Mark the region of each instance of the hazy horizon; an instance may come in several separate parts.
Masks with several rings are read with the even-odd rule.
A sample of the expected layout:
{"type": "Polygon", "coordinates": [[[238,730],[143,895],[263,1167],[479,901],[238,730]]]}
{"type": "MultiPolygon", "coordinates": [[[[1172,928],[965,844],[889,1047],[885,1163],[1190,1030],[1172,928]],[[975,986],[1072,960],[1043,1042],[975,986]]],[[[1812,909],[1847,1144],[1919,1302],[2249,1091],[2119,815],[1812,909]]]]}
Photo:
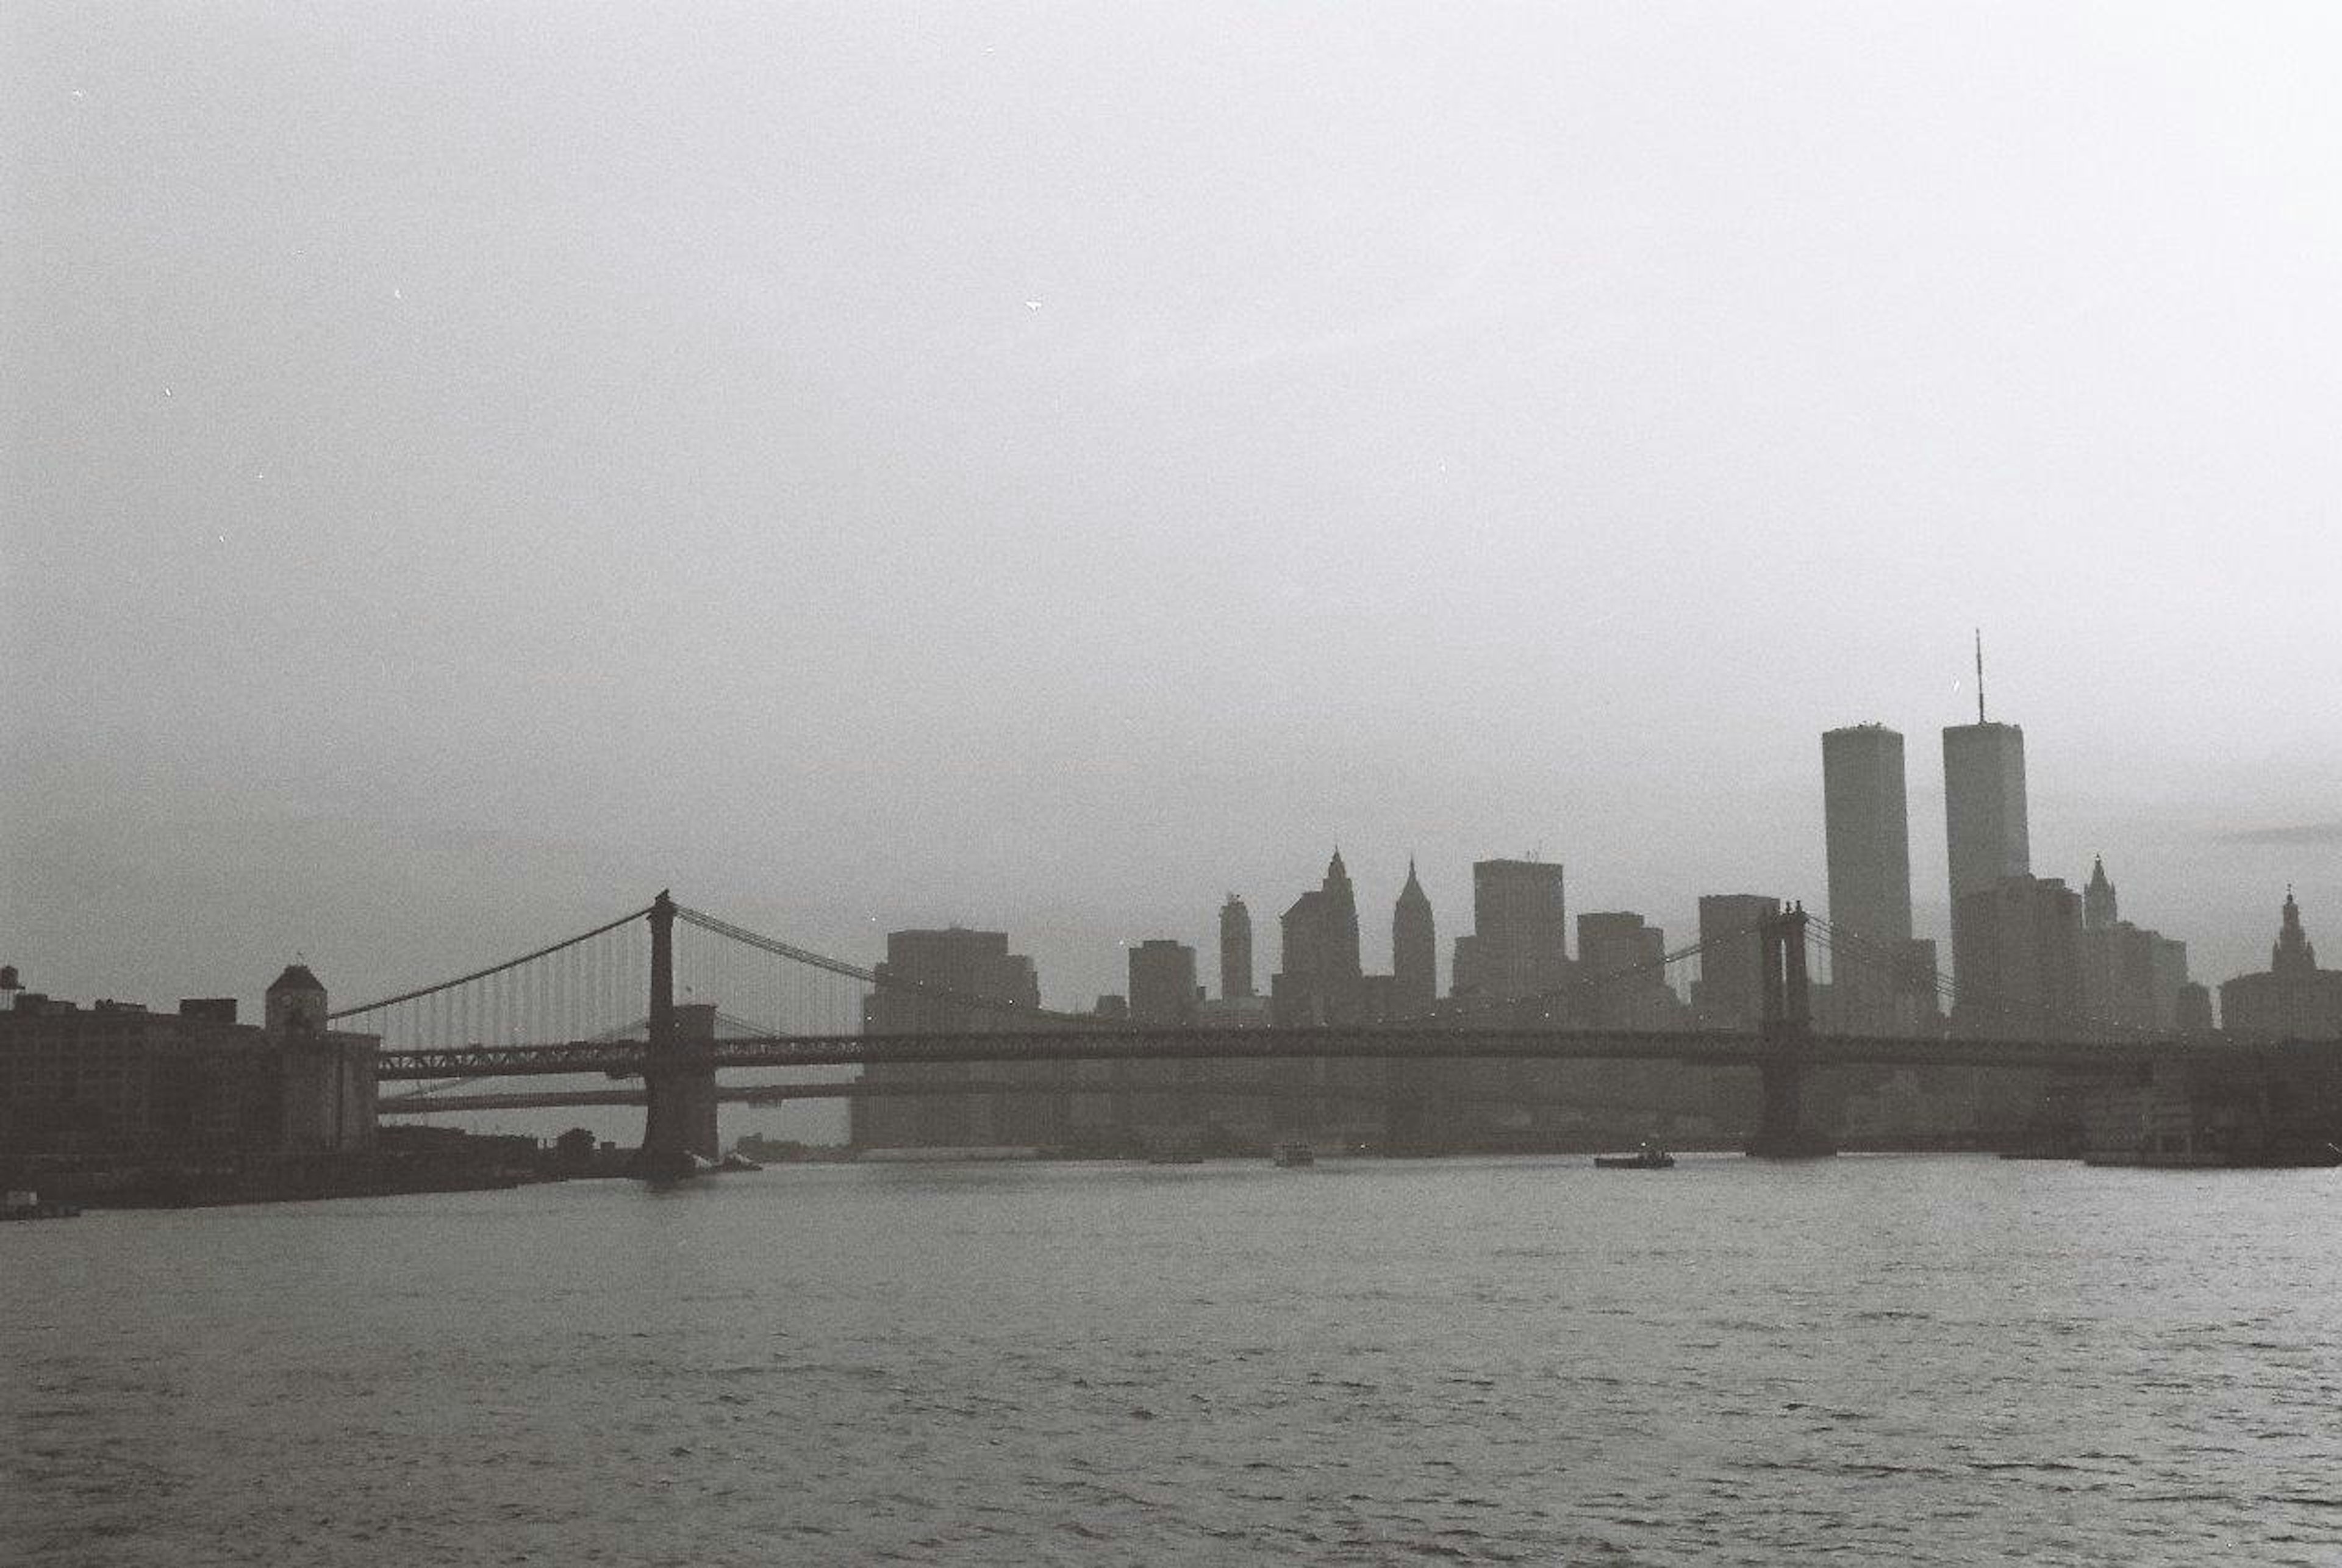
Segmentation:
{"type": "Polygon", "coordinates": [[[0,750],[0,955],[38,990],[149,1002],[258,991],[298,949],[345,1002],[455,973],[601,921],[661,888],[747,925],[866,964],[893,927],[1005,928],[1056,1006],[1124,989],[1121,942],[1190,941],[1216,993],[1215,912],[1227,890],[1247,895],[1265,980],[1281,913],[1340,844],[1356,882],[1368,966],[1387,964],[1388,908],[1414,854],[1448,949],[1469,922],[1471,860],[1536,849],[1566,867],[1571,912],[1627,907],[1683,935],[1700,893],[1753,890],[1824,905],[1819,732],[1876,719],[1905,732],[1921,934],[1943,934],[1940,726],[1971,719],[1970,628],[1984,627],[1993,715],[2027,728],[2035,872],[2078,884],[2102,853],[2130,918],[2187,941],[2197,980],[2263,967],[2288,882],[2313,934],[2342,953],[2342,642],[2334,637],[2337,451],[2342,16],[2323,9],[1585,5],[1474,18],[1431,8],[1068,14],[1016,5],[671,15],[651,7],[104,8],[30,3],[0,16],[0,208],[15,240],[0,261],[7,745],[0,750]]]}

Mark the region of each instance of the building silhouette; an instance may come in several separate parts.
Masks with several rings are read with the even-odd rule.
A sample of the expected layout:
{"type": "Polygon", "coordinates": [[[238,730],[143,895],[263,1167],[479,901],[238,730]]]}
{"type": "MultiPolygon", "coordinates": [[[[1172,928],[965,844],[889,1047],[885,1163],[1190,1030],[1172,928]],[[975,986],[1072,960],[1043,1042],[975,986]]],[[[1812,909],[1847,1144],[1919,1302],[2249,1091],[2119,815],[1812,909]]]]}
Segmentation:
{"type": "Polygon", "coordinates": [[[2126,1034],[2146,1032],[2177,1032],[2184,1028],[2181,1013],[2182,992],[2188,983],[2186,944],[2120,918],[2117,889],[2106,873],[2102,857],[2097,857],[2082,895],[2081,948],[2084,1012],[2092,1025],[2110,1034],[2126,1034]]]}
{"type": "Polygon", "coordinates": [[[2084,1033],[2087,1017],[2082,957],[2082,898],[2059,879],[2023,876],[2005,877],[1989,888],[1967,894],[1955,907],[1955,964],[1959,979],[1953,1020],[1957,1033],[1977,1038],[2074,1038],[2084,1033]]]}
{"type": "Polygon", "coordinates": [[[1490,859],[1474,863],[1474,931],[1456,943],[1452,984],[1454,995],[1486,1000],[1513,1000],[1560,991],[1569,979],[1564,865],[1533,859],[1490,859]]]}
{"type": "Polygon", "coordinates": [[[2269,971],[2236,977],[2219,986],[2221,1027],[2229,1034],[2260,1039],[2308,1039],[2342,1041],[2342,972],[2320,968],[2290,887],[2281,909],[2279,934],[2272,948],[2269,971]]]}
{"type": "Polygon", "coordinates": [[[1338,848],[1335,851],[1320,887],[1303,894],[1281,918],[1282,956],[1280,971],[1271,978],[1274,1013],[1279,1026],[1353,1023],[1361,1016],[1363,992],[1357,915],[1354,892],[1338,848]]]}
{"type": "Polygon", "coordinates": [[[1666,956],[1665,932],[1648,924],[1641,914],[1631,912],[1588,912],[1577,915],[1577,984],[1572,1011],[1573,1022],[1586,1027],[1655,1028],[1669,1025],[1679,1008],[1678,1000],[1667,985],[1662,962],[1666,956]]]}
{"type": "Polygon", "coordinates": [[[1255,996],[1253,928],[1248,910],[1240,896],[1230,892],[1220,912],[1219,924],[1221,997],[1226,1001],[1255,996]]]}
{"type": "Polygon", "coordinates": [[[1780,900],[1770,896],[1746,894],[1704,894],[1697,900],[1701,974],[1694,988],[1694,1005],[1705,1027],[1755,1031],[1762,1020],[1763,1000],[1760,923],[1780,914],[1780,900]]]}
{"type": "Polygon", "coordinates": [[[267,988],[262,1025],[238,1024],[233,998],[185,998],[173,1014],[108,999],[83,1007],[37,993],[21,992],[0,1017],[0,1150],[9,1157],[65,1162],[202,1162],[216,1158],[295,1157],[366,1150],[375,1145],[375,1036],[329,1028],[326,990],[305,964],[295,963],[267,988]]]}
{"type": "MultiPolygon", "coordinates": [[[[1041,999],[1033,960],[1010,952],[1006,933],[955,928],[889,932],[886,957],[876,968],[879,984],[864,998],[864,1034],[985,1033],[1029,1025],[1041,999]],[[1023,1020],[1003,1007],[975,1004],[982,1000],[1027,1011],[1023,1020]]],[[[941,1087],[976,1081],[1030,1083],[1031,1090],[1016,1093],[929,1093],[858,1097],[850,1103],[850,1138],[856,1147],[1046,1145],[1058,1142],[1065,1124],[1066,1076],[1059,1064],[890,1064],[864,1070],[873,1084],[941,1087]]]]}
{"type": "Polygon", "coordinates": [[[1960,966],[1962,910],[1967,898],[1993,891],[2004,879],[2030,875],[2024,740],[2021,726],[1982,721],[1977,724],[1943,729],[1948,869],[1956,986],[1967,984],[1960,966]]]}
{"type": "Polygon", "coordinates": [[[1175,940],[1160,938],[1145,940],[1128,949],[1128,1014],[1138,1023],[1166,1026],[1186,1025],[1194,1023],[1198,997],[1196,949],[1175,940]]]}
{"type": "Polygon", "coordinates": [[[1393,973],[1390,981],[1388,1003],[1379,1015],[1394,1019],[1424,1017],[1432,1012],[1437,998],[1436,925],[1432,907],[1417,876],[1415,861],[1409,857],[1407,878],[1395,904],[1392,928],[1393,973]]]}
{"type": "Polygon", "coordinates": [[[1826,731],[1822,738],[1829,920],[1834,933],[1833,996],[1837,1027],[1865,1034],[1913,1033],[1935,1012],[1932,946],[1923,955],[1914,948],[1904,737],[1882,724],[1867,724],[1826,731]],[[1921,962],[1929,974],[1924,992],[1913,982],[1921,962]]]}

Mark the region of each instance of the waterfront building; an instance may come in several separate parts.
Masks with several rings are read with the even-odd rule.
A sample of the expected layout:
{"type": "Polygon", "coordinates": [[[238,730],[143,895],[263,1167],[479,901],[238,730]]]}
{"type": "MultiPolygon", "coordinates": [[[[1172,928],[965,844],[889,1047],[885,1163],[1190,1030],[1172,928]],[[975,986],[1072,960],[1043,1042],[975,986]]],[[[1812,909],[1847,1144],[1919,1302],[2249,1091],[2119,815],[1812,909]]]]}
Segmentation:
{"type": "MultiPolygon", "coordinates": [[[[886,957],[876,969],[879,983],[863,1000],[865,1034],[978,1033],[1032,1026],[1041,1000],[1033,960],[1010,952],[1006,933],[953,928],[889,932],[886,957]],[[983,1003],[1006,1004],[1027,1014],[1021,1020],[1015,1012],[983,1003]],[[889,984],[906,981],[924,989],[889,984]]],[[[1066,1077],[1060,1064],[891,1064],[864,1070],[871,1082],[939,1089],[958,1083],[1031,1082],[1032,1089],[1015,1093],[905,1093],[856,1098],[850,1104],[850,1135],[856,1147],[1043,1145],[1056,1142],[1064,1125],[1066,1077]]]]}
{"type": "Polygon", "coordinates": [[[1904,737],[1885,724],[1872,723],[1828,730],[1822,734],[1828,917],[1834,934],[1833,986],[1836,1026],[1864,1034],[1912,1033],[1933,1006],[1911,997],[1912,911],[1904,737]]]}
{"type": "Polygon", "coordinates": [[[1431,1014],[1437,998],[1436,928],[1432,907],[1417,876],[1415,861],[1410,857],[1406,880],[1395,904],[1392,929],[1393,968],[1387,1006],[1376,1015],[1393,1019],[1419,1018],[1431,1014]]]}
{"type": "Polygon", "coordinates": [[[0,1016],[0,1158],[52,1160],[80,1164],[191,1162],[220,1157],[301,1156],[369,1149],[375,1143],[376,1035],[331,1030],[325,989],[305,964],[295,963],[269,985],[261,1025],[238,1024],[233,998],[185,998],[172,1014],[117,1001],[97,1001],[86,1007],[25,991],[0,1016]]]}
{"type": "Polygon", "coordinates": [[[1221,996],[1226,999],[1249,998],[1255,995],[1253,928],[1248,910],[1239,894],[1229,893],[1221,909],[1219,922],[1221,996]]]}
{"type": "Polygon", "coordinates": [[[2342,1040],[2342,971],[2319,968],[2291,888],[2287,889],[2268,972],[2234,977],[2220,985],[2220,1024],[2230,1034],[2266,1039],[2342,1040]]]}

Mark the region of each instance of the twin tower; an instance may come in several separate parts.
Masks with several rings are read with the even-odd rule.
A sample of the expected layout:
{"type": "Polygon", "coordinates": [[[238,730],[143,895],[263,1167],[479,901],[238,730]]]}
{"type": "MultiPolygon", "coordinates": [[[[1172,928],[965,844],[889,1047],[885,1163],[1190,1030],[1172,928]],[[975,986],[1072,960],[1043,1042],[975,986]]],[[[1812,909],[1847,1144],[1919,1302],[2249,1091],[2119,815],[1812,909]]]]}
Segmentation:
{"type": "MultiPolygon", "coordinates": [[[[1934,1004],[1937,957],[1932,942],[1914,941],[1904,736],[1881,724],[1867,724],[1827,731],[1823,736],[1826,832],[1830,921],[1834,928],[1901,958],[1901,964],[1868,964],[1844,966],[1846,1026],[1861,1032],[1906,1033],[1934,1004]]],[[[1955,955],[1960,949],[1958,912],[1964,897],[2031,874],[2022,727],[1984,720],[1947,728],[1942,731],[1949,877],[1955,955]]]]}

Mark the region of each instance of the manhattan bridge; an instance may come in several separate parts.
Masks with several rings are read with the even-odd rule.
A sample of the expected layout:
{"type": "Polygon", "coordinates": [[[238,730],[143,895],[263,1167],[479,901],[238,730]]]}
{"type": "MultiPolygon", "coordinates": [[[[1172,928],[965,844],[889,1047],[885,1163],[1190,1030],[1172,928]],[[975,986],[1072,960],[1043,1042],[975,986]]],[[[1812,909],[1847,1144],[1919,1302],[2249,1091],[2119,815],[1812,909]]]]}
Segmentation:
{"type": "MultiPolygon", "coordinates": [[[[413,1086],[379,1101],[383,1114],[560,1105],[642,1104],[646,1109],[636,1171],[650,1176],[682,1176],[718,1156],[717,1104],[888,1094],[1044,1092],[1029,1074],[1033,1064],[1638,1062],[1755,1071],[1762,1089],[1749,1154],[1789,1157],[1831,1152],[1830,1130],[1813,1124],[1806,1087],[1818,1071],[1853,1065],[2029,1070],[2143,1082],[2159,1067],[2236,1055],[2230,1044],[2149,1034],[1990,1039],[1827,1032],[1814,1027],[1808,949],[1819,944],[1842,979],[1853,967],[1893,965],[1895,956],[1794,906],[1717,941],[1756,944],[1763,1011],[1757,1029],[1584,1027],[1561,995],[1487,1004],[1449,1004],[1425,1018],[1301,1027],[1151,1026],[1040,1008],[900,978],[774,938],[676,903],[664,891],[647,905],[513,959],[332,1014],[337,1025],[379,1035],[376,1083],[413,1086]],[[887,986],[916,993],[952,1024],[915,1034],[862,1033],[863,997],[887,986]],[[812,1082],[726,1084],[726,1072],[858,1068],[860,1075],[812,1082]],[[622,1087],[480,1090],[481,1081],[595,1076],[622,1087]],[[998,1071],[1001,1081],[895,1071],[947,1065],[998,1071]]],[[[1612,985],[1651,983],[1650,970],[1696,961],[1701,943],[1646,964],[1576,983],[1576,1000],[1612,985]]],[[[1404,1119],[1425,1078],[1394,1070],[1376,1090],[1394,1125],[1404,1119]]]]}

